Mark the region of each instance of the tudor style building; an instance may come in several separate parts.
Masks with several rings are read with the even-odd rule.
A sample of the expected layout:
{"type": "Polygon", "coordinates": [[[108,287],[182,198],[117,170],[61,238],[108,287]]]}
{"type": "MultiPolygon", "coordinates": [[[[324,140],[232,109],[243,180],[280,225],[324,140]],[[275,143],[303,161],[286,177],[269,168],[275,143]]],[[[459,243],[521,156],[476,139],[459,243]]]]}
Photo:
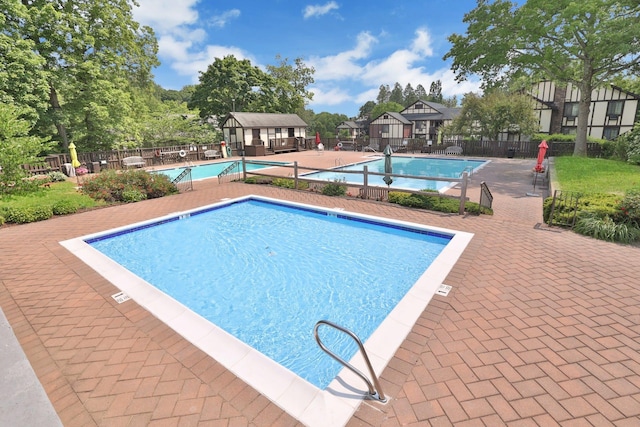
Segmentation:
{"type": "MultiPolygon", "coordinates": [[[[587,128],[588,136],[610,140],[632,129],[638,114],[640,96],[625,91],[613,85],[609,85],[592,90],[590,112],[588,119],[587,128]]],[[[580,91],[576,86],[569,84],[565,87],[561,87],[550,81],[544,81],[534,85],[530,94],[534,100],[534,109],[539,120],[541,133],[550,133],[575,134],[577,130],[578,105],[580,97],[580,91]]]]}
{"type": "Polygon", "coordinates": [[[257,113],[234,112],[228,114],[222,122],[222,129],[225,140],[235,153],[244,153],[251,156],[271,154],[289,151],[297,151],[304,148],[307,124],[297,114],[257,113]]]}

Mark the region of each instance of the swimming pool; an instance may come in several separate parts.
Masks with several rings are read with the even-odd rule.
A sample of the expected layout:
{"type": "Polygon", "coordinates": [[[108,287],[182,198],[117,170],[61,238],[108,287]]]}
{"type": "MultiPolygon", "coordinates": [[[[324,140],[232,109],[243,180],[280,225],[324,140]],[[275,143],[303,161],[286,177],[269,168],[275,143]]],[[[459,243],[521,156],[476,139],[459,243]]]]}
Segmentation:
{"type": "MultiPolygon", "coordinates": [[[[475,172],[489,162],[484,160],[435,158],[392,156],[392,172],[396,174],[429,177],[452,178],[461,178],[463,171],[475,172]]],[[[348,183],[363,184],[363,174],[341,173],[341,171],[362,171],[365,164],[369,172],[384,173],[384,157],[376,160],[338,167],[331,172],[316,172],[304,175],[304,177],[331,181],[343,181],[348,183]]],[[[452,182],[427,180],[397,177],[393,177],[391,188],[401,189],[422,190],[427,189],[431,190],[444,191],[452,186],[452,182]]],[[[386,187],[387,185],[383,180],[384,176],[368,175],[368,181],[369,185],[386,187]]]]}
{"type": "MultiPolygon", "coordinates": [[[[217,177],[221,172],[234,163],[234,161],[227,161],[223,162],[211,163],[191,166],[192,179],[197,180],[217,177]]],[[[287,162],[271,162],[263,164],[259,164],[259,162],[254,162],[250,163],[246,163],[246,170],[254,170],[272,167],[279,165],[283,165],[290,164],[287,162]]],[[[172,180],[185,170],[185,167],[180,167],[179,168],[175,168],[152,171],[155,173],[161,173],[168,176],[172,180]]],[[[240,163],[239,170],[241,171],[242,167],[240,163]]]]}
{"type": "MultiPolygon", "coordinates": [[[[338,398],[339,394],[354,395],[354,389],[363,386],[358,378],[342,371],[325,390],[318,390],[258,351],[231,337],[228,325],[214,325],[182,301],[184,294],[201,294],[201,284],[211,277],[220,278],[224,288],[216,295],[202,298],[201,305],[217,305],[235,312],[240,324],[248,323],[247,318],[262,312],[273,314],[289,305],[299,305],[301,310],[320,309],[312,317],[312,324],[324,317],[336,321],[328,310],[336,306],[339,298],[334,289],[322,296],[314,292],[330,284],[369,283],[379,277],[386,277],[374,292],[364,299],[389,305],[380,326],[371,319],[346,326],[370,337],[365,344],[378,375],[390,359],[470,239],[470,234],[383,219],[251,196],[161,218],[136,225],[63,242],[65,246],[138,302],[292,415],[309,425],[341,425],[350,417],[359,402],[338,398]],[[166,255],[148,265],[148,260],[118,260],[141,273],[133,275],[112,259],[106,257],[92,246],[113,245],[117,253],[122,246],[135,246],[137,252],[145,252],[160,243],[150,241],[151,235],[164,226],[162,234],[177,232],[183,238],[171,239],[166,255]],[[430,266],[421,265],[420,256],[412,249],[410,261],[386,247],[380,248],[380,238],[385,244],[397,238],[410,239],[404,243],[419,244],[425,240],[437,240],[442,248],[430,266]],[[338,254],[336,242],[309,239],[310,233],[328,234],[333,227],[341,237],[352,227],[358,238],[350,238],[359,245],[358,254],[338,254]],[[313,251],[305,251],[296,246],[289,252],[293,240],[282,237],[295,228],[284,230],[279,225],[291,223],[294,215],[309,223],[311,229],[300,230],[303,242],[314,241],[313,251]],[[169,282],[179,281],[183,288],[177,295],[168,296],[161,290],[150,285],[145,277],[159,269],[169,282]],[[405,273],[400,271],[418,264],[421,271],[406,274],[415,276],[399,297],[386,295],[405,273]],[[254,231],[242,234],[241,217],[267,221],[260,226],[268,233],[256,240],[254,231]],[[281,283],[274,288],[266,286],[284,269],[293,268],[294,283],[281,283]],[[189,281],[184,276],[183,259],[193,257],[205,253],[207,259],[197,261],[197,268],[189,268],[189,281]],[[363,265],[370,254],[377,265],[357,272],[348,266],[349,257],[363,265]],[[287,287],[293,288],[294,298],[287,303],[277,303],[278,296],[287,287]],[[243,250],[242,255],[234,254],[242,267],[230,262],[229,249],[239,243],[243,250]],[[329,277],[311,279],[306,275],[309,270],[317,271],[316,264],[330,266],[320,273],[329,277]],[[196,228],[195,235],[201,235],[200,244],[185,236],[185,228],[196,228]],[[260,292],[252,297],[238,286],[242,281],[260,292]],[[257,266],[275,264],[275,270],[268,269],[266,276],[256,270],[257,266]],[[244,301],[231,302],[231,294],[239,294],[244,301]],[[134,244],[119,239],[136,235],[134,244]],[[373,332],[357,330],[364,322],[373,332]],[[318,415],[318,411],[330,408],[330,415],[318,415]],[[368,236],[371,232],[378,244],[373,246],[368,236]],[[257,213],[246,211],[247,207],[258,208],[257,213]],[[391,280],[384,273],[385,268],[391,271],[391,280]],[[386,293],[380,298],[375,299],[378,292],[386,293]],[[222,245],[219,253],[210,252],[222,245]]],[[[263,340],[272,340],[277,321],[268,316],[258,331],[250,328],[248,335],[263,340]]],[[[339,310],[356,312],[356,318],[370,309],[361,300],[339,310]]],[[[295,314],[287,329],[293,331],[300,321],[295,314]]],[[[283,354],[289,356],[308,349],[285,350],[283,354]]],[[[305,335],[312,337],[311,326],[307,325],[305,335]]],[[[313,342],[303,347],[318,348],[313,342]]],[[[319,362],[315,359],[307,365],[314,366],[319,362]]],[[[358,355],[351,361],[358,366],[358,355]]]]}

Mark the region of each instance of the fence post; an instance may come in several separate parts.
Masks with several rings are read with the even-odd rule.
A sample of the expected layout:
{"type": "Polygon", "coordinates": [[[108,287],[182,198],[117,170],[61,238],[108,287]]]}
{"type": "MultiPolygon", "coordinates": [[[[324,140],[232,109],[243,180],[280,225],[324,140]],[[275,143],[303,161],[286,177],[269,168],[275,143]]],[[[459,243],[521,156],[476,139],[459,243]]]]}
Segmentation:
{"type": "Polygon", "coordinates": [[[468,180],[468,173],[469,172],[465,171],[462,176],[462,182],[460,198],[459,212],[459,216],[464,214],[465,207],[466,195],[468,180]]]}
{"type": "Polygon", "coordinates": [[[247,177],[246,166],[245,159],[244,155],[241,159],[242,161],[243,179],[243,181],[246,181],[247,177]]]}
{"type": "Polygon", "coordinates": [[[368,199],[368,166],[364,164],[363,169],[363,199],[368,199]]]}
{"type": "Polygon", "coordinates": [[[294,161],[294,189],[298,190],[299,181],[298,180],[298,162],[296,161],[294,161]]]}

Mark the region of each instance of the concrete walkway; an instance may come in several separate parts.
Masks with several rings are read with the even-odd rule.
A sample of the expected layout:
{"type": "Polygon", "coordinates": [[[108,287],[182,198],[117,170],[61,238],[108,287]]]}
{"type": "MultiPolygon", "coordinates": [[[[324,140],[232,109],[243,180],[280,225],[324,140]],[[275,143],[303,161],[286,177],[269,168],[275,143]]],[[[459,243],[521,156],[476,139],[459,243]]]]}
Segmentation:
{"type": "MultiPolygon", "coordinates": [[[[529,425],[560,426],[640,425],[640,249],[598,241],[561,230],[541,227],[542,198],[525,195],[532,190],[530,171],[535,160],[497,159],[472,177],[471,200],[478,201],[479,182],[486,181],[494,196],[495,216],[462,216],[422,211],[351,198],[332,198],[313,193],[237,183],[218,185],[215,179],[196,182],[194,191],[170,197],[91,211],[38,223],[0,228],[0,306],[60,420],[66,426],[167,426],[190,425],[235,426],[293,426],[299,423],[132,301],[119,305],[110,297],[119,290],[64,249],[59,241],[246,194],[255,194],[471,232],[476,234],[444,283],[454,287],[447,297],[435,296],[380,377],[389,403],[363,402],[347,426],[447,425],[468,426],[529,425]]],[[[306,152],[269,157],[278,161],[295,159],[303,165],[333,167],[338,160],[347,163],[361,158],[363,153],[306,152]]]]}

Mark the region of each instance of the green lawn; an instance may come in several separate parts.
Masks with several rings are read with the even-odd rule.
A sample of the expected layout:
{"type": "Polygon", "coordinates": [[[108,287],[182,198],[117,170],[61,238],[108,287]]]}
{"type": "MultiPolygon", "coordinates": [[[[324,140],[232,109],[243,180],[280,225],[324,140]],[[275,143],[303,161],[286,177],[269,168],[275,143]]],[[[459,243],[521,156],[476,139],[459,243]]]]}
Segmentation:
{"type": "Polygon", "coordinates": [[[586,193],[612,193],[622,195],[629,190],[634,189],[640,190],[640,166],[618,161],[602,159],[562,156],[554,159],[557,180],[561,190],[566,191],[586,193]]]}
{"type": "Polygon", "coordinates": [[[61,201],[66,200],[72,201],[75,206],[79,208],[87,208],[106,205],[103,201],[98,202],[86,195],[80,193],[77,189],[77,185],[72,182],[66,181],[62,182],[51,183],[49,187],[42,187],[37,191],[32,193],[19,195],[8,195],[0,196],[0,207],[9,207],[13,208],[30,207],[47,205],[52,206],[61,201]]]}

